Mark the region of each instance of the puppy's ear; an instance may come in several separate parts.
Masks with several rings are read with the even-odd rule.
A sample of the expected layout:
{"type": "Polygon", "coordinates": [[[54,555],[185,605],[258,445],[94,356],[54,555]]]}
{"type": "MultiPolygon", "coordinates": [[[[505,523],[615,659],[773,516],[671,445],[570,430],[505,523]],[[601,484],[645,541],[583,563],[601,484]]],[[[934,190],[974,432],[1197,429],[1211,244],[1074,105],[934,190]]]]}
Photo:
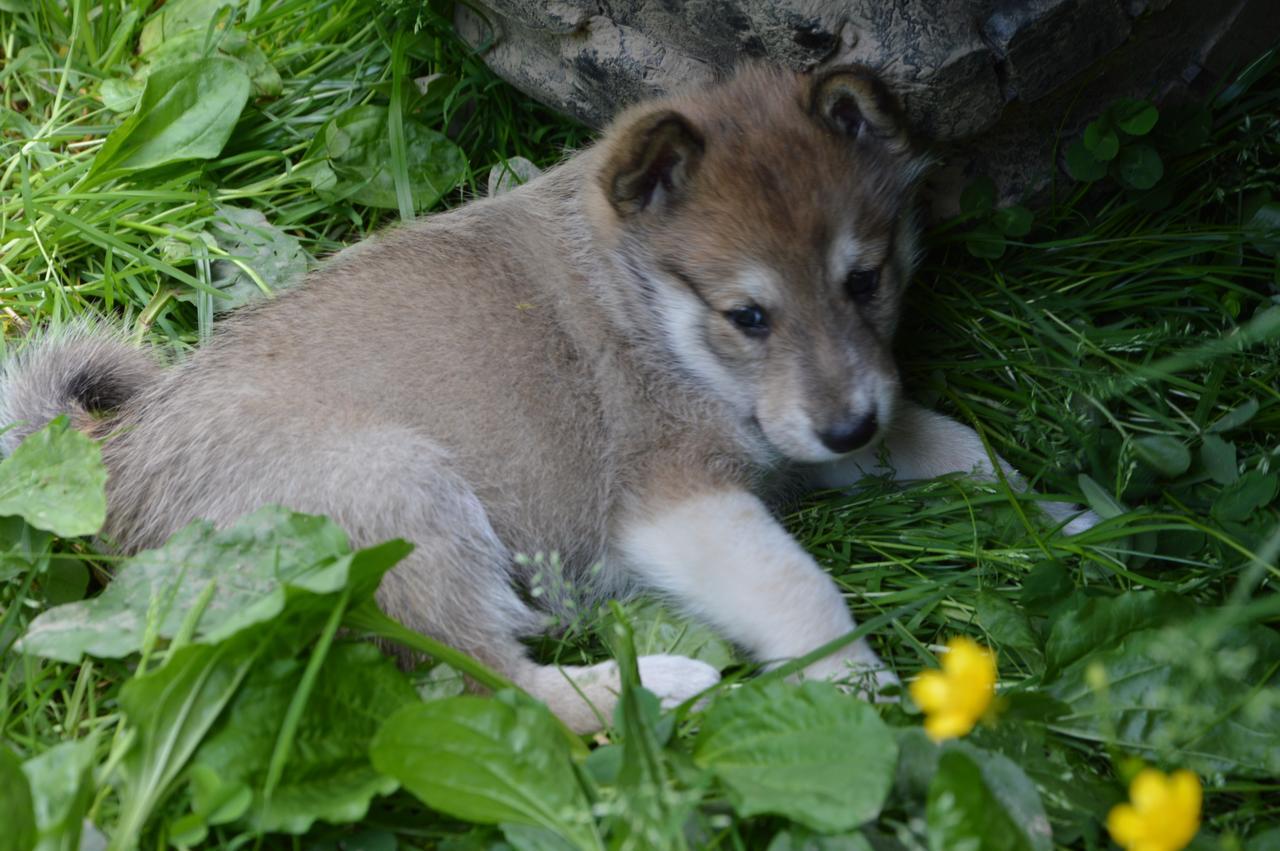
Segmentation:
{"type": "Polygon", "coordinates": [[[661,110],[641,117],[619,131],[599,179],[607,198],[620,216],[627,217],[646,211],[667,209],[679,203],[701,161],[705,148],[704,138],[683,115],[673,110],[661,110]]]}
{"type": "Polygon", "coordinates": [[[884,83],[869,70],[860,66],[844,66],[828,69],[816,75],[811,84],[809,109],[811,114],[833,132],[852,139],[871,137],[877,139],[895,153],[907,150],[911,146],[905,123],[898,106],[884,83]]]}

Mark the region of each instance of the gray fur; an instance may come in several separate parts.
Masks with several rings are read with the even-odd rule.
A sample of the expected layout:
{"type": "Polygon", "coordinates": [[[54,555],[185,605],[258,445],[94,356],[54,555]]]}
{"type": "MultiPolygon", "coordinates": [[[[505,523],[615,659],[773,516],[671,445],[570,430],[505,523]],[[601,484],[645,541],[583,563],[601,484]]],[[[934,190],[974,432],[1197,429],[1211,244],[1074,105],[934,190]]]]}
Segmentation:
{"type": "Polygon", "coordinates": [[[16,363],[6,378],[4,422],[23,419],[35,426],[76,405],[68,380],[84,372],[122,388],[128,401],[108,418],[109,517],[103,537],[123,553],[155,546],[196,517],[224,524],[269,502],[333,517],[360,546],[402,535],[418,547],[385,581],[378,598],[390,615],[483,659],[541,695],[562,715],[573,716],[562,684],[529,662],[517,636],[535,631],[541,620],[512,589],[514,554],[559,551],[574,583],[609,595],[630,584],[613,548],[619,522],[665,499],[704,488],[754,488],[784,461],[749,410],[754,399],[833,396],[850,367],[884,371],[884,386],[897,388],[888,348],[906,264],[884,253],[904,215],[917,161],[895,137],[842,140],[806,111],[805,78],[753,69],[721,87],[629,112],[603,142],[514,191],[389,231],[332,259],[299,288],[236,315],[189,361],[157,375],[151,360],[112,337],[76,333],[53,340],[16,363]],[[760,249],[752,262],[772,268],[806,305],[768,355],[728,323],[721,305],[707,304],[687,345],[725,365],[724,381],[691,369],[664,326],[672,301],[690,295],[655,272],[654,255],[665,250],[712,283],[702,299],[733,299],[728,277],[737,252],[760,249]],[[647,109],[680,110],[707,135],[705,161],[682,188],[682,210],[611,209],[604,171],[644,146],[628,135],[628,126],[647,109]],[[860,314],[824,276],[825,256],[803,252],[852,220],[886,266],[886,291],[879,305],[860,314]]]}
{"type": "Polygon", "coordinates": [[[0,377],[0,427],[12,426],[0,435],[0,454],[9,455],[25,437],[61,415],[67,415],[78,428],[92,431],[96,416],[123,407],[144,389],[159,380],[162,370],[153,353],[127,342],[122,334],[93,323],[81,320],[44,335],[37,344],[27,345],[7,363],[0,377]]]}

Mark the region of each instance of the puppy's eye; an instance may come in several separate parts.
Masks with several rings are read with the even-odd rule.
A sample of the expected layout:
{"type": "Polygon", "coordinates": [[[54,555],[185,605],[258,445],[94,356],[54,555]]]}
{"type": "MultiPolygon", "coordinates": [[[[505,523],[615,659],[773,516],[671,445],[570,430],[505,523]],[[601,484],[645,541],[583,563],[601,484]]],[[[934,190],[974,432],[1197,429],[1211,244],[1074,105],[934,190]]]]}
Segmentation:
{"type": "Polygon", "coordinates": [[[880,269],[866,269],[868,270],[850,270],[845,282],[845,289],[848,296],[855,302],[859,304],[865,304],[873,298],[877,291],[880,279],[880,269]]]}
{"type": "Polygon", "coordinates": [[[768,317],[765,311],[757,305],[752,304],[726,311],[725,316],[746,335],[752,337],[763,337],[769,333],[768,317]]]}

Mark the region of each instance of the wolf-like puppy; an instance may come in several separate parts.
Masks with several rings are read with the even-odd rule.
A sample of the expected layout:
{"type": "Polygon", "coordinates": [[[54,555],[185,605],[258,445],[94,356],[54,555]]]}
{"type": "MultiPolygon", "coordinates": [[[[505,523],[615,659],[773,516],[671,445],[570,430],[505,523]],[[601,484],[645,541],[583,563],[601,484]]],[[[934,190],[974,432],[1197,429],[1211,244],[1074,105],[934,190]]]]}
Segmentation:
{"type": "MultiPolygon", "coordinates": [[[[882,84],[866,69],[845,66],[812,77],[753,67],[714,87],[637,106],[621,115],[599,143],[515,191],[392,230],[333,258],[299,288],[234,317],[189,361],[171,369],[109,336],[83,332],[51,337],[10,366],[2,390],[8,447],[59,412],[104,441],[110,507],[104,539],[125,553],[155,546],[196,517],[223,524],[271,502],[335,518],[359,546],[403,536],[417,549],[383,581],[378,602],[389,614],[488,663],[542,700],[575,729],[588,730],[611,716],[618,680],[614,663],[561,669],[535,664],[520,641],[543,622],[519,595],[519,552],[558,551],[579,584],[591,577],[602,594],[637,586],[661,593],[767,663],[799,656],[855,628],[842,594],[756,495],[767,477],[799,470],[821,485],[846,485],[883,464],[905,479],[993,469],[976,434],[955,422],[902,401],[890,344],[916,249],[911,198],[924,166],[882,84]]],[[[717,681],[713,668],[687,658],[656,656],[640,659],[641,680],[667,703],[688,698],[717,681]]],[[[808,676],[869,675],[883,685],[897,680],[860,641],[810,667],[808,676]]]]}

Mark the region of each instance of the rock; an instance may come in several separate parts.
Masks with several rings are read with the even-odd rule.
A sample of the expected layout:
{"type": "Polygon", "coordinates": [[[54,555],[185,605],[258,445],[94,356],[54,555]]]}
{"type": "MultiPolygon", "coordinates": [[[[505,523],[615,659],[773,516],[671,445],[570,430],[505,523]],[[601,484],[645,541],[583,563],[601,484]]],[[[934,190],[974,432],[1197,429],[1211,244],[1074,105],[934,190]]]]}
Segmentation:
{"type": "Polygon", "coordinates": [[[1207,88],[1223,74],[1280,39],[1280,17],[1269,0],[865,0],[480,0],[475,4],[456,4],[457,29],[499,75],[542,102],[598,128],[636,99],[713,79],[743,60],[758,59],[801,70],[855,61],[876,69],[899,94],[912,124],[965,174],[990,173],[1008,196],[1044,184],[1053,166],[1048,157],[1059,127],[1078,128],[1110,100],[1123,95],[1149,96],[1193,85],[1207,88]]]}

